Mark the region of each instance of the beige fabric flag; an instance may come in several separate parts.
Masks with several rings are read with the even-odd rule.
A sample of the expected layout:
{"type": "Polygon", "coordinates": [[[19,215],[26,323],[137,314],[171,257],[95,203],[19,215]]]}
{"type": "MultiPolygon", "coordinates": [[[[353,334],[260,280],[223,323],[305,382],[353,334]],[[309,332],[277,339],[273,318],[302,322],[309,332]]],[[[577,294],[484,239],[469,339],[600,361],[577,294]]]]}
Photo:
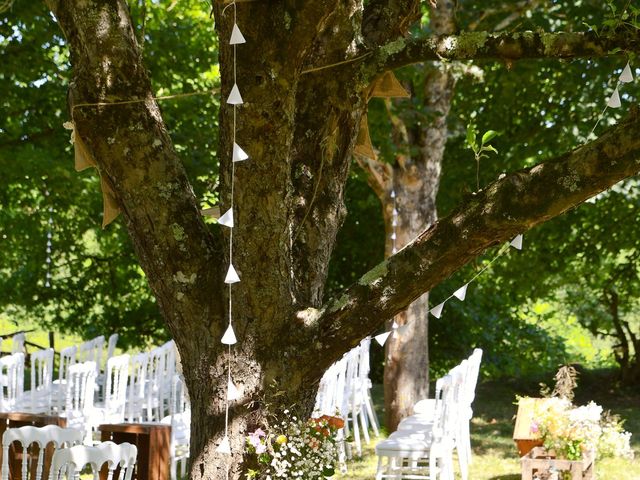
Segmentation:
{"type": "Polygon", "coordinates": [[[113,191],[101,175],[101,185],[103,200],[103,220],[102,227],[103,229],[114,220],[116,219],[120,212],[120,209],[115,200],[115,196],[113,191]]]}
{"type": "Polygon", "coordinates": [[[369,98],[375,97],[380,98],[409,98],[410,94],[401,84],[392,71],[387,71],[372,84],[369,96],[369,98]]]}
{"type": "Polygon", "coordinates": [[[81,138],[76,134],[74,136],[74,147],[75,169],[79,172],[91,167],[97,168],[97,164],[89,152],[81,138]]]}
{"type": "Polygon", "coordinates": [[[370,136],[368,124],[368,115],[364,113],[361,119],[360,129],[357,136],[356,145],[354,149],[354,153],[371,159],[377,159],[377,156],[373,148],[372,142],[370,136]]]}

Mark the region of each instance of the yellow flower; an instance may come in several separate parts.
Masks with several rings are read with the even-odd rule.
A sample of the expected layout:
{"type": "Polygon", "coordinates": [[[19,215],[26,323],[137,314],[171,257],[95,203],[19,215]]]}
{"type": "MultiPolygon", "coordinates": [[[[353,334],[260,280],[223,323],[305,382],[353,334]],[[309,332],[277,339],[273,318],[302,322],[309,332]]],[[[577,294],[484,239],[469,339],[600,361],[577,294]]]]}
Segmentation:
{"type": "Polygon", "coordinates": [[[276,439],[276,443],[280,444],[284,444],[287,443],[287,438],[286,436],[281,434],[276,439]]]}

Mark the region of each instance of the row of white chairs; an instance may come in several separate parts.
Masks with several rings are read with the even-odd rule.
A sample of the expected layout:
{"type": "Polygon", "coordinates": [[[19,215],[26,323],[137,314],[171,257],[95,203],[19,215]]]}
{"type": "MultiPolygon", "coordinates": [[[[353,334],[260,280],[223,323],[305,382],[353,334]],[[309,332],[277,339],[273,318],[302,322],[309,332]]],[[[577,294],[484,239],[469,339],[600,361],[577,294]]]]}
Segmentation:
{"type": "MultiPolygon", "coordinates": [[[[118,480],[131,480],[135,467],[137,455],[137,446],[128,443],[116,444],[109,441],[90,446],[82,444],[84,433],[80,430],[49,425],[44,427],[27,426],[6,429],[2,437],[2,456],[1,480],[9,480],[11,457],[10,446],[17,443],[15,451],[20,451],[22,459],[20,466],[22,480],[41,480],[44,472],[45,456],[52,451],[46,447],[53,447],[53,455],[50,462],[48,480],[75,480],[80,478],[80,474],[90,468],[93,480],[99,480],[101,470],[106,463],[108,471],[108,480],[112,480],[117,469],[119,468],[118,480]]],[[[13,472],[13,478],[18,478],[18,472],[13,472]]]]}
{"type": "Polygon", "coordinates": [[[470,432],[469,425],[473,414],[471,406],[474,399],[482,354],[482,349],[475,349],[471,356],[452,369],[447,375],[436,382],[435,398],[421,400],[414,405],[414,415],[400,421],[397,431],[375,446],[378,459],[376,479],[454,480],[453,449],[457,451],[459,467],[462,480],[467,480],[471,456],[470,432]]]}
{"type": "Polygon", "coordinates": [[[189,449],[190,425],[190,411],[186,389],[177,369],[175,343],[171,341],[147,352],[114,356],[115,342],[109,344],[106,366],[103,371],[98,367],[104,346],[104,337],[99,337],[79,346],[68,347],[61,352],[58,378],[53,381],[53,349],[34,352],[31,356],[30,390],[24,392],[24,353],[18,352],[0,358],[0,411],[54,414],[66,417],[68,426],[84,432],[86,442],[90,442],[98,426],[103,423],[164,423],[172,426],[171,445],[171,466],[172,478],[176,478],[178,462],[184,476],[189,449]]]}
{"type": "Polygon", "coordinates": [[[379,423],[373,407],[371,392],[372,385],[369,378],[370,366],[369,353],[371,340],[368,336],[358,346],[347,353],[327,370],[320,382],[314,410],[314,416],[328,415],[337,415],[344,419],[345,423],[344,429],[338,435],[340,450],[339,462],[342,470],[346,470],[346,458],[352,458],[352,446],[344,440],[352,435],[357,456],[362,456],[362,445],[361,434],[365,442],[370,443],[369,428],[373,430],[375,437],[379,436],[379,423]]]}

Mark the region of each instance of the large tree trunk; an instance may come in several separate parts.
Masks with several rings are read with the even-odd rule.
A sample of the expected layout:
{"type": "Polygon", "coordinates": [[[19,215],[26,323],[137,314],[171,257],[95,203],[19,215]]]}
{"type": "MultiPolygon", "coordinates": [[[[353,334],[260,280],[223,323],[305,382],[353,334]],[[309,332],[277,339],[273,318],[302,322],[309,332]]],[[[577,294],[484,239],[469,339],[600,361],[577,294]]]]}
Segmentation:
{"type": "MultiPolygon", "coordinates": [[[[365,9],[360,1],[239,2],[238,21],[248,42],[238,48],[238,84],[246,104],[238,109],[238,141],[252,158],[236,167],[233,263],[243,280],[232,287],[234,324],[239,343],[229,351],[219,342],[227,325],[229,288],[222,282],[228,267],[228,231],[208,228],[201,219],[197,201],[164,124],[152,93],[125,0],[47,0],[70,46],[73,76],[68,99],[77,137],[82,139],[121,210],[139,260],[178,348],[192,404],[191,479],[223,479],[230,467],[230,478],[243,479],[244,434],[294,406],[302,417],[309,415],[318,381],[328,366],[394,314],[490,246],[559,213],[639,170],[640,142],[634,132],[640,121],[634,114],[599,141],[561,159],[502,179],[454,214],[418,236],[407,248],[370,272],[340,296],[321,305],[330,255],[344,214],[343,192],[368,86],[382,65],[361,63],[362,52],[371,52],[402,35],[419,16],[419,0],[370,1],[365,9]],[[243,394],[230,409],[231,457],[215,452],[225,427],[226,368],[230,360],[233,378],[243,394]],[[546,198],[549,183],[556,185],[553,197],[546,198]],[[89,104],[121,102],[117,106],[89,104]],[[337,63],[339,68],[318,68],[337,63]]],[[[230,205],[231,121],[226,99],[234,82],[231,50],[227,43],[232,26],[231,10],[221,11],[222,1],[213,4],[220,38],[222,86],[220,119],[221,211],[230,205]]]]}

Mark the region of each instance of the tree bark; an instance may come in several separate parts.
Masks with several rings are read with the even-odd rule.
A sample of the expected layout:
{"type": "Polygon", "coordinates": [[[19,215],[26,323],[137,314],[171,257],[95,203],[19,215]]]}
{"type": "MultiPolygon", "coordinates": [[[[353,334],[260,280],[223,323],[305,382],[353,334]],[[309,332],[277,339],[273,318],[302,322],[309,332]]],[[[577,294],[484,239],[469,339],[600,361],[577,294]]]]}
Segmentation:
{"type": "MultiPolygon", "coordinates": [[[[233,320],[239,342],[229,355],[219,341],[228,322],[228,288],[223,282],[229,261],[226,245],[229,232],[205,226],[188,177],[173,147],[152,92],[125,0],[46,0],[68,41],[74,73],[68,97],[77,135],[83,140],[120,208],[137,255],[178,348],[192,404],[191,479],[224,478],[229,466],[231,479],[243,478],[244,434],[259,426],[268,427],[269,419],[294,405],[302,416],[309,414],[318,381],[327,367],[383,322],[486,248],[561,212],[639,170],[638,119],[636,114],[593,143],[558,160],[506,177],[469,201],[465,207],[422,234],[398,254],[363,277],[359,283],[322,307],[328,261],[344,212],[343,192],[368,85],[376,73],[365,74],[355,60],[367,50],[360,33],[363,13],[362,1],[244,2],[238,5],[238,21],[248,42],[238,48],[238,83],[245,102],[238,110],[238,141],[252,159],[236,167],[234,226],[234,264],[243,281],[233,286],[233,320]],[[243,395],[230,408],[231,457],[214,452],[224,431],[227,362],[243,395]],[[78,107],[82,104],[123,102],[127,104],[78,107]],[[337,62],[339,67],[312,70],[337,62]]],[[[224,15],[221,2],[213,4],[219,33],[222,86],[220,121],[221,211],[230,205],[231,124],[229,107],[224,103],[233,84],[232,52],[227,43],[232,25],[229,8],[224,15]]],[[[391,41],[414,11],[398,11],[379,43],[391,41]]]]}

